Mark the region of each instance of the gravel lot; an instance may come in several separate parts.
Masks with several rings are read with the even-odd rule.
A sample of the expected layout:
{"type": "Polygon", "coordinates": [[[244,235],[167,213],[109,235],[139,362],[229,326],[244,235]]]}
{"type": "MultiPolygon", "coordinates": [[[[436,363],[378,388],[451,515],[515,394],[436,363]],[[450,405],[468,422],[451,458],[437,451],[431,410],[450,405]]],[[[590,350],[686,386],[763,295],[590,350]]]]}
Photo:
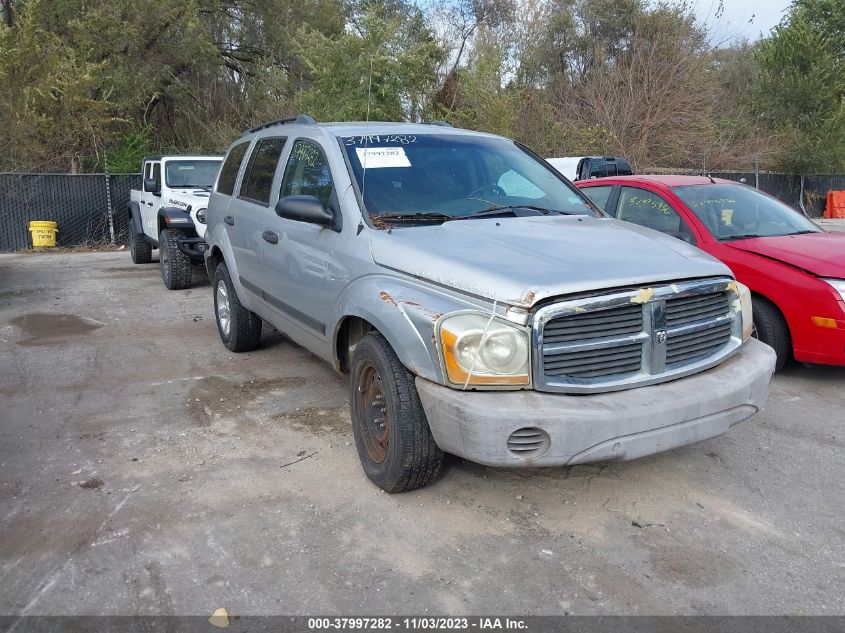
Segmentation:
{"type": "Polygon", "coordinates": [[[199,269],[192,290],[171,293],[163,287],[157,265],[136,266],[122,253],[0,255],[0,614],[209,614],[219,606],[237,614],[397,613],[628,614],[842,614],[845,610],[845,478],[843,394],[845,370],[792,366],[777,376],[767,410],[723,437],[637,462],[518,472],[484,468],[452,457],[442,479],[427,489],[393,497],[378,491],[362,474],[350,431],[345,381],[328,367],[268,328],[260,351],[231,355],[218,340],[207,279],[199,269]]]}

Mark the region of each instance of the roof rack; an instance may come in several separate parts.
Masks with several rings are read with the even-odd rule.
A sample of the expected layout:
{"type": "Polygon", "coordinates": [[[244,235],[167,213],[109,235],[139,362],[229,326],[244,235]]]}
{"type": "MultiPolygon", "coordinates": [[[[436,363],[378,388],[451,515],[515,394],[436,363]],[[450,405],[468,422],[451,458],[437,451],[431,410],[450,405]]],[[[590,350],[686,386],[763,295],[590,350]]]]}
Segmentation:
{"type": "Polygon", "coordinates": [[[247,130],[243,135],[252,133],[277,125],[284,125],[293,123],[305,125],[316,125],[316,122],[314,118],[306,114],[301,114],[294,117],[290,117],[271,121],[247,130]]]}
{"type": "Polygon", "coordinates": [[[430,125],[446,127],[453,127],[452,124],[447,121],[443,120],[434,120],[427,122],[430,125]]]}

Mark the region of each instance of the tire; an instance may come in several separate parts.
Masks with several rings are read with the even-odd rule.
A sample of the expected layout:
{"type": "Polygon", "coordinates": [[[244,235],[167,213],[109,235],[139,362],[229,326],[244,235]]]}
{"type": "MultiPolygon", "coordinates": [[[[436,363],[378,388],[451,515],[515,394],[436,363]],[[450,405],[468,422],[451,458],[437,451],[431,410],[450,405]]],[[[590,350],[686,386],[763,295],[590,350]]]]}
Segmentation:
{"type": "Polygon", "coordinates": [[[780,311],[768,300],[755,296],[752,301],[753,311],[754,334],[756,338],[774,349],[777,357],[776,370],[781,370],[791,355],[791,342],[788,327],[780,311]]]}
{"type": "Polygon", "coordinates": [[[392,348],[380,334],[372,332],[366,335],[355,348],[350,369],[350,399],[353,432],[358,453],[365,473],[372,482],[388,493],[407,492],[427,485],[437,478],[443,463],[443,453],[434,440],[417,392],[413,375],[400,361],[392,348]]]}
{"type": "Polygon", "coordinates": [[[151,262],[152,246],[149,242],[147,242],[143,235],[136,232],[134,224],[134,221],[130,215],[129,226],[129,243],[130,253],[133,263],[138,264],[147,264],[151,262]]]}
{"type": "Polygon", "coordinates": [[[180,290],[190,288],[192,275],[192,262],[188,255],[179,250],[177,239],[181,234],[178,230],[165,229],[160,232],[159,254],[162,278],[166,287],[171,290],[180,290]]]}
{"type": "Polygon", "coordinates": [[[214,278],[214,309],[219,334],[222,341],[230,351],[238,353],[254,350],[259,344],[262,326],[262,319],[241,305],[227,268],[224,263],[220,263],[215,269],[214,278]]]}

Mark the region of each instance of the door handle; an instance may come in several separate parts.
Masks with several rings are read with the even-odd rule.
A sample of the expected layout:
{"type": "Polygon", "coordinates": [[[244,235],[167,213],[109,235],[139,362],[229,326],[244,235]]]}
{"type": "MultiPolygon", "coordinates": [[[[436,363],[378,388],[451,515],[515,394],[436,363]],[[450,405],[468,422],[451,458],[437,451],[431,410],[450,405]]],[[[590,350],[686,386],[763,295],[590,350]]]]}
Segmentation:
{"type": "Polygon", "coordinates": [[[231,216],[226,215],[223,219],[226,224],[230,226],[234,226],[234,218],[231,216]]]}
{"type": "Polygon", "coordinates": [[[148,207],[149,206],[153,206],[153,203],[151,202],[147,202],[148,207]]]}
{"type": "Polygon", "coordinates": [[[272,244],[278,244],[278,234],[272,231],[267,230],[262,233],[262,238],[266,241],[272,244]]]}

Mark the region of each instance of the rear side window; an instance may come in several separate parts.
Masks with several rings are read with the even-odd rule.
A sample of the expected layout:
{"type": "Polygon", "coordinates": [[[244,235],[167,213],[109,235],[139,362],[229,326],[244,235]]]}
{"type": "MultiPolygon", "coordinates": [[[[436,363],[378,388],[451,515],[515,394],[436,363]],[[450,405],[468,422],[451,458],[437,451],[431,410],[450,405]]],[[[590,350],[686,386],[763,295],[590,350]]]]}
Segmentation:
{"type": "Polygon", "coordinates": [[[608,174],[608,163],[604,160],[596,160],[590,162],[590,172],[588,178],[597,178],[606,177],[608,174]]]}
{"type": "Polygon", "coordinates": [[[297,140],[293,146],[286,167],[281,192],[281,197],[292,195],[309,195],[317,197],[328,208],[333,185],[330,169],[324,151],[309,141],[297,140]]]}
{"type": "Polygon", "coordinates": [[[218,179],[217,192],[226,195],[233,195],[235,184],[241,163],[244,156],[249,145],[248,141],[233,147],[230,151],[224,162],[218,179]]]}
{"type": "Polygon", "coordinates": [[[259,141],[252,153],[248,162],[240,190],[240,196],[265,205],[269,204],[272,181],[286,138],[267,138],[259,141]]]}
{"type": "Polygon", "coordinates": [[[612,191],[612,186],[599,186],[597,187],[584,187],[581,191],[589,197],[600,209],[605,210],[609,198],[612,191]]]}

